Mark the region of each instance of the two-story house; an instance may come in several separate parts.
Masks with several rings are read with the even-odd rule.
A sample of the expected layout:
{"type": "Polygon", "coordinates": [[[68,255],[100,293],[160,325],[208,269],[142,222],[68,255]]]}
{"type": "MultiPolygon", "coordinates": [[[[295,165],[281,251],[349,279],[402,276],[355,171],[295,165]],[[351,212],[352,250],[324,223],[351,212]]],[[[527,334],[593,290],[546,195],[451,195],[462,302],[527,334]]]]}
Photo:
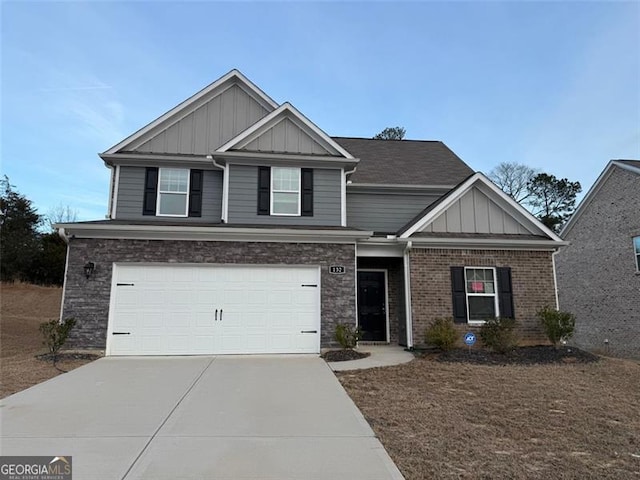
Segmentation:
{"type": "Polygon", "coordinates": [[[70,342],[75,347],[106,349],[107,355],[147,355],[245,353],[317,353],[322,348],[335,345],[334,334],[337,323],[361,326],[364,340],[412,346],[423,342],[425,326],[437,317],[453,317],[463,331],[479,326],[489,317],[506,316],[519,319],[522,335],[532,340],[541,339],[534,312],[544,304],[556,305],[555,279],[552,255],[564,242],[480,173],[476,173],[441,142],[330,137],[289,103],[278,104],[235,69],[100,155],[111,173],[108,219],[57,225],[69,245],[62,316],[77,318],[70,342]]]}

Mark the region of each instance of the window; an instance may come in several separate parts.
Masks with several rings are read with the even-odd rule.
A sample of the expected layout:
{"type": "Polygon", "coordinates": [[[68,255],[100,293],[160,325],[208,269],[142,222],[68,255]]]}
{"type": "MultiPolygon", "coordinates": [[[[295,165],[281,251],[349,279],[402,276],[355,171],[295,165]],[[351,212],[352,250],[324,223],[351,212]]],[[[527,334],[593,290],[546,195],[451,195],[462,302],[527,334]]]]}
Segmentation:
{"type": "Polygon", "coordinates": [[[301,170],[298,168],[290,168],[272,167],[271,172],[271,215],[283,215],[300,216],[300,174],[301,170]]]}
{"type": "Polygon", "coordinates": [[[638,236],[633,238],[634,250],[636,262],[636,267],[638,272],[640,272],[640,236],[638,236]]]}
{"type": "Polygon", "coordinates": [[[487,268],[465,267],[465,284],[467,305],[468,319],[469,322],[483,322],[489,318],[493,318],[499,315],[498,306],[498,299],[496,291],[496,273],[494,268],[487,268]]]}
{"type": "Polygon", "coordinates": [[[175,216],[186,217],[188,213],[189,169],[165,168],[159,168],[157,216],[175,216]]]}

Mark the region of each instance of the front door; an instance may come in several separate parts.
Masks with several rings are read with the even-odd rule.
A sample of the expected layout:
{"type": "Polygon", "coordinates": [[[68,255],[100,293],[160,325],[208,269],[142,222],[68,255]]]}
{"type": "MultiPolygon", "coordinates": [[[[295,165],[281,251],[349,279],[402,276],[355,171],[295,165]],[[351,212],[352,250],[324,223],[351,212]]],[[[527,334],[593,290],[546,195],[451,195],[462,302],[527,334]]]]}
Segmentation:
{"type": "Polygon", "coordinates": [[[361,340],[366,341],[387,341],[387,326],[385,276],[385,271],[358,271],[358,324],[361,330],[361,340]]]}

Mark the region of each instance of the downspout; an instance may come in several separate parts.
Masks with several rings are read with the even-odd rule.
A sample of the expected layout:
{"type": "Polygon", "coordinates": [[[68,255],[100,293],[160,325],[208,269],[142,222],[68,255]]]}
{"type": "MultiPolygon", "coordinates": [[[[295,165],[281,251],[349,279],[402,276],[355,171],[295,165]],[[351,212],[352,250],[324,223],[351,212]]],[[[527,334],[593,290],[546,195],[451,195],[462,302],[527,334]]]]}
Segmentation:
{"type": "Polygon", "coordinates": [[[113,199],[114,189],[114,179],[115,171],[114,167],[110,165],[106,165],[110,170],[110,175],[109,194],[108,209],[106,217],[107,219],[111,219],[113,199]]]}
{"type": "Polygon", "coordinates": [[[59,236],[65,241],[66,245],[66,253],[64,274],[63,278],[63,282],[62,299],[60,307],[59,322],[62,323],[63,319],[63,315],[65,295],[66,291],[67,275],[69,263],[69,240],[67,236],[64,228],[59,228],[58,231],[59,236]]]}
{"type": "Polygon", "coordinates": [[[214,166],[220,168],[223,172],[223,183],[221,215],[221,219],[222,223],[228,223],[228,191],[229,185],[228,164],[225,163],[224,165],[217,163],[216,159],[211,154],[206,156],[207,159],[211,160],[214,166]]]}
{"type": "Polygon", "coordinates": [[[341,184],[341,226],[346,228],[347,224],[347,217],[346,194],[347,176],[353,174],[356,170],[357,166],[349,171],[345,171],[342,169],[343,174],[341,184]]]}
{"type": "Polygon", "coordinates": [[[412,247],[412,241],[408,240],[403,255],[405,289],[405,306],[406,330],[407,348],[409,349],[413,348],[412,327],[412,315],[411,294],[410,271],[410,251],[412,247]]]}
{"type": "Polygon", "coordinates": [[[116,164],[115,169],[114,177],[115,177],[113,188],[113,196],[111,200],[112,201],[110,213],[110,219],[116,219],[117,211],[117,203],[119,192],[120,167],[121,166],[116,164]]]}
{"type": "Polygon", "coordinates": [[[560,310],[559,303],[558,288],[557,279],[557,275],[555,257],[558,252],[558,250],[554,250],[552,254],[552,263],[554,282],[555,298],[556,306],[556,310],[560,310]]]}

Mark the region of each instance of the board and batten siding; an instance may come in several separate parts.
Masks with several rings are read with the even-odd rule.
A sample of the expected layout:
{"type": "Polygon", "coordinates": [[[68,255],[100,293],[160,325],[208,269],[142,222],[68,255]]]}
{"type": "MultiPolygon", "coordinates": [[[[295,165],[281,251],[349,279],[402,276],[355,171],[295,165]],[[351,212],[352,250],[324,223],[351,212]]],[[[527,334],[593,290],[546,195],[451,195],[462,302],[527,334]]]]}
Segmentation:
{"type": "Polygon", "coordinates": [[[473,188],[454,203],[444,212],[422,230],[423,232],[450,233],[503,234],[533,234],[529,230],[490,199],[479,189],[473,188]]]}
{"type": "MultiPolygon", "coordinates": [[[[157,217],[143,215],[143,205],[145,173],[145,167],[121,166],[120,171],[116,209],[116,219],[131,220],[149,220],[157,217]]],[[[215,170],[205,170],[203,179],[202,217],[159,217],[165,220],[172,220],[189,223],[219,223],[221,219],[222,191],[222,172],[215,170]]]]}
{"type": "Polygon", "coordinates": [[[404,226],[429,205],[440,198],[440,194],[423,194],[371,193],[351,192],[347,191],[347,225],[351,227],[378,232],[394,233],[404,226]]]}
{"type": "Polygon", "coordinates": [[[197,108],[192,112],[135,148],[136,152],[155,153],[192,154],[207,155],[268,114],[267,110],[254,99],[238,85],[233,85],[222,93],[197,108]]]}
{"type": "Polygon", "coordinates": [[[341,171],[337,169],[314,169],[313,174],[314,179],[313,202],[313,216],[274,216],[257,214],[257,201],[258,167],[243,165],[229,165],[229,174],[228,222],[236,224],[308,225],[321,226],[341,226],[341,171]]]}
{"type": "Polygon", "coordinates": [[[332,153],[328,151],[320,145],[290,119],[285,118],[267,131],[240,149],[244,151],[290,153],[318,155],[331,155],[332,153]]]}

